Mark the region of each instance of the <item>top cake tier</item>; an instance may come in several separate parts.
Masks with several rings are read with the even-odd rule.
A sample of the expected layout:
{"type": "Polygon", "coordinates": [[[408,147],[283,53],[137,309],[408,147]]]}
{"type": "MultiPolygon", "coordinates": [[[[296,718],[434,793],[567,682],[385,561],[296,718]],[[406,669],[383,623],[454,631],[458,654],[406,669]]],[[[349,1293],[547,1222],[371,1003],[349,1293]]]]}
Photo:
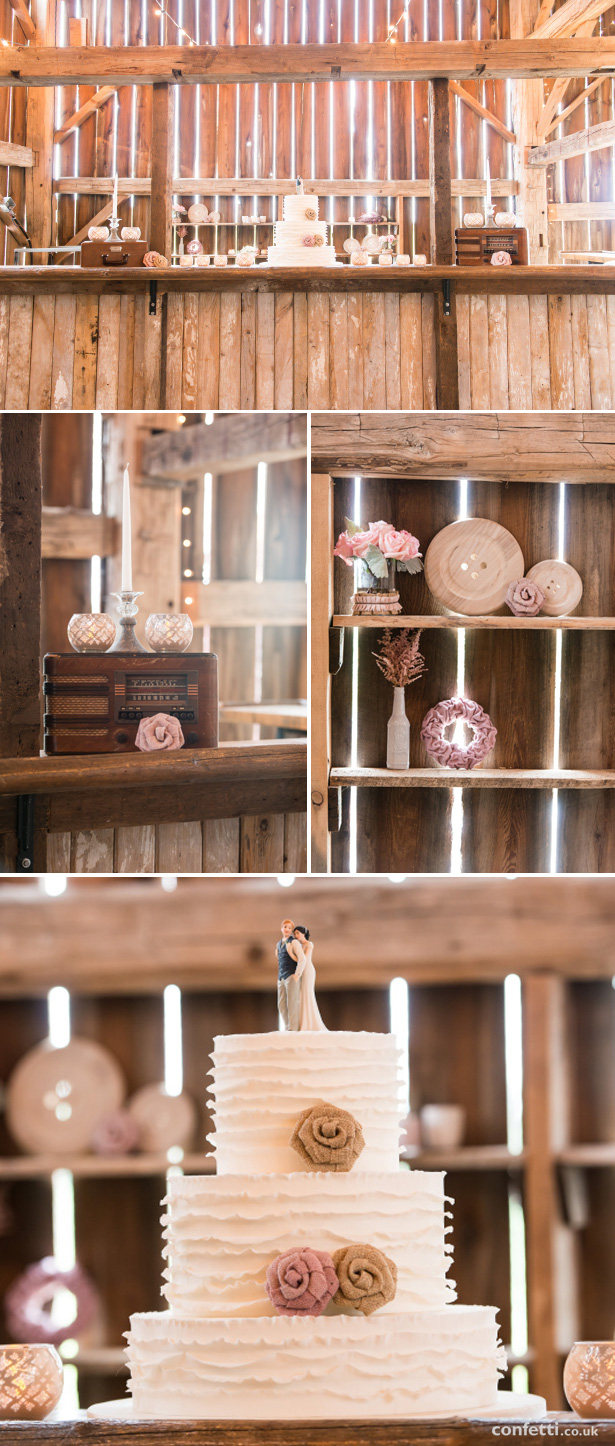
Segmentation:
{"type": "Polygon", "coordinates": [[[289,1141],[301,1114],[321,1100],[350,1113],[360,1125],[365,1143],[360,1156],[360,1172],[380,1173],[399,1169],[399,1121],[404,1112],[400,1091],[401,1076],[399,1051],[393,1035],[362,1032],[278,1032],[274,1033],[218,1036],[214,1042],[212,1084],[215,1133],[209,1137],[214,1147],[218,1174],[242,1174],[293,1173],[310,1167],[289,1141]]]}
{"type": "Polygon", "coordinates": [[[283,196],[283,218],[285,222],[305,223],[307,228],[318,219],[319,202],[317,196],[302,195],[291,195],[283,196]]]}

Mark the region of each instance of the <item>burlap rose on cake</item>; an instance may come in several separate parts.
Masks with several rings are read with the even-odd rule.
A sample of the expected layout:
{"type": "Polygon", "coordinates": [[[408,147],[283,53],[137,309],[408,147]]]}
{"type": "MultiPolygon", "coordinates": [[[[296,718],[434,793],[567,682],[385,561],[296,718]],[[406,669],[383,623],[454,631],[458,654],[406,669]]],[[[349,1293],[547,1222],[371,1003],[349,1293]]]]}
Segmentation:
{"type": "Polygon", "coordinates": [[[361,1125],[350,1113],[332,1104],[320,1101],[300,1115],[289,1143],[298,1153],[310,1171],[328,1171],[349,1172],[365,1146],[361,1125]]]}
{"type": "Polygon", "coordinates": [[[376,1247],[368,1244],[354,1244],[343,1247],[334,1253],[333,1262],[339,1281],[339,1289],[335,1297],[336,1304],[349,1305],[367,1316],[393,1300],[396,1294],[397,1270],[395,1263],[376,1247]]]}
{"type": "Polygon", "coordinates": [[[313,208],[306,208],[304,214],[306,219],[310,221],[315,221],[317,218],[317,211],[313,208]]]}
{"type": "Polygon", "coordinates": [[[534,616],[538,614],[545,601],[544,593],[537,585],[528,579],[524,578],[511,583],[507,591],[505,600],[512,613],[518,616],[534,616]]]}
{"type": "Polygon", "coordinates": [[[277,1312],[281,1314],[317,1317],[322,1313],[337,1291],[339,1283],[332,1259],[326,1252],[313,1250],[309,1247],[294,1247],[278,1256],[267,1269],[266,1282],[266,1291],[277,1312]]]}

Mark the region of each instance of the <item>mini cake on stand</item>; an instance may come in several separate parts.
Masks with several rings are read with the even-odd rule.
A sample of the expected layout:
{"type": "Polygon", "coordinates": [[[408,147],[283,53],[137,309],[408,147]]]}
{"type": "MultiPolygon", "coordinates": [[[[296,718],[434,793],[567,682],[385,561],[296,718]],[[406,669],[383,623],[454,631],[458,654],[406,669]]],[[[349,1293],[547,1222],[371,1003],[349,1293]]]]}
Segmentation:
{"type": "Polygon", "coordinates": [[[297,183],[297,194],[283,196],[283,220],[274,224],[274,243],[268,249],[268,265],[297,267],[304,266],[332,266],[337,264],[334,247],[327,242],[328,226],[326,222],[318,220],[318,197],[303,195],[303,184],[300,179],[297,183]]]}

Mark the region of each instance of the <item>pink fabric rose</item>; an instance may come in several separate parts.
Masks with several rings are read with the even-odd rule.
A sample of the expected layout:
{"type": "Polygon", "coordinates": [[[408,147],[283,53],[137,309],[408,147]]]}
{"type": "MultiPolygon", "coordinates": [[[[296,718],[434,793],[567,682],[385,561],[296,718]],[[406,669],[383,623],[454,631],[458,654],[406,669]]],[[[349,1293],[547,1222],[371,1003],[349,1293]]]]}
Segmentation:
{"type": "Polygon", "coordinates": [[[354,551],[353,540],[346,530],[340,534],[333,554],[346,562],[348,566],[352,566],[354,559],[354,551]]]}
{"type": "Polygon", "coordinates": [[[140,1140],[140,1129],[134,1118],[127,1109],[118,1109],[103,1116],[97,1123],[91,1137],[91,1146],[94,1152],[103,1156],[123,1156],[138,1148],[140,1140]]]}
{"type": "Polygon", "coordinates": [[[326,1252],[313,1250],[309,1247],[296,1247],[279,1255],[267,1269],[266,1291],[276,1310],[279,1314],[319,1317],[339,1288],[339,1281],[332,1259],[326,1252]]]}
{"type": "Polygon", "coordinates": [[[515,616],[536,616],[545,602],[545,596],[541,589],[529,579],[523,578],[511,583],[507,591],[505,602],[515,616]]]}
{"type": "Polygon", "coordinates": [[[136,747],[141,751],[178,750],[184,745],[184,736],[179,720],[175,717],[161,712],[151,717],[141,719],[135,741],[136,747]]]}

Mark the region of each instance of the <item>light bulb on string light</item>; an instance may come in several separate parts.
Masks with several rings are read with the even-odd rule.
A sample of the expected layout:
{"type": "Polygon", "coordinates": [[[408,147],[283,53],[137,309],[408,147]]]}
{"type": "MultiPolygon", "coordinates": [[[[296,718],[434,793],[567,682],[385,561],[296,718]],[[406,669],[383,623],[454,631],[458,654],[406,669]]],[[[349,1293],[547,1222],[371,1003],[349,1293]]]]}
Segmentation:
{"type": "Polygon", "coordinates": [[[194,46],[196,42],[189,32],[179,24],[163,5],[157,5],[153,12],[156,17],[163,16],[173,24],[179,35],[184,37],[188,41],[189,45],[194,46]]]}

